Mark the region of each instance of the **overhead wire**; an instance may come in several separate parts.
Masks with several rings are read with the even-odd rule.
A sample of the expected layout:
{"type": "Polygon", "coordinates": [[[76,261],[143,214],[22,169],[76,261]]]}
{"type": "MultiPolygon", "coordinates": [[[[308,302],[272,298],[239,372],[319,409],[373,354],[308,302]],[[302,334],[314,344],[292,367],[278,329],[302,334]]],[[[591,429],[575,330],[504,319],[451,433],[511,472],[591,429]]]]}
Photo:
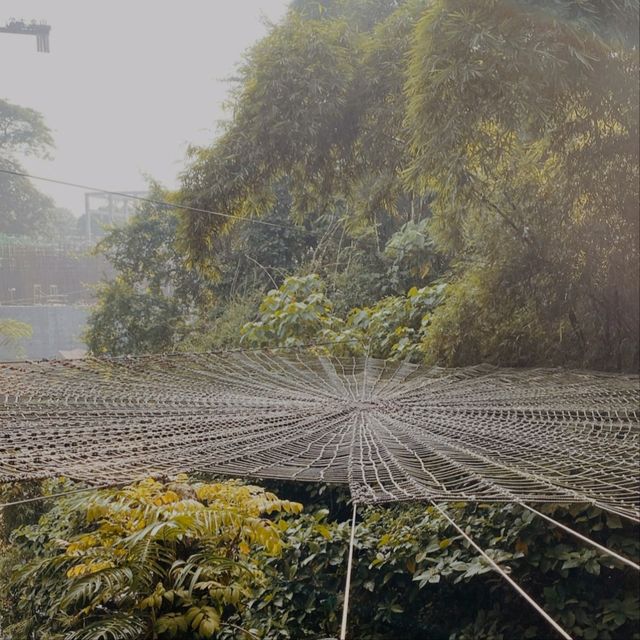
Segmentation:
{"type": "MultiPolygon", "coordinates": [[[[85,288],[62,292],[55,294],[41,293],[39,297],[46,299],[47,298],[62,298],[82,293],[90,292],[91,284],[85,288]]],[[[0,300],[0,306],[11,306],[15,303],[20,302],[32,301],[38,296],[32,295],[30,296],[0,300]]]]}
{"type": "Polygon", "coordinates": [[[26,468],[36,477],[45,469],[52,475],[74,476],[71,470],[93,483],[101,481],[95,469],[81,467],[87,450],[65,450],[65,439],[75,437],[75,429],[85,425],[96,453],[103,457],[104,481],[133,476],[145,460],[163,466],[144,444],[148,440],[167,453],[175,443],[181,454],[168,455],[162,464],[192,468],[201,463],[242,476],[264,467],[258,446],[247,446],[251,433],[272,432],[276,423],[282,438],[263,443],[269,450],[269,473],[285,479],[302,474],[311,480],[329,475],[350,484],[357,502],[432,498],[492,502],[587,502],[632,518],[640,517],[637,501],[636,417],[637,381],[634,376],[552,370],[510,370],[485,366],[448,370],[360,357],[347,347],[360,343],[360,335],[269,346],[240,345],[235,349],[195,353],[178,352],[65,361],[24,362],[0,364],[0,415],[16,421],[7,434],[6,479],[27,479],[26,468]],[[346,359],[318,357],[303,350],[343,343],[346,359]],[[581,461],[592,465],[596,446],[602,463],[585,475],[573,471],[581,461]],[[111,444],[135,437],[140,455],[132,456],[130,448],[112,449],[111,444]],[[292,412],[310,428],[301,429],[284,417],[292,412]],[[301,463],[293,466],[290,456],[299,441],[301,463]],[[149,415],[141,425],[123,420],[127,414],[136,419],[149,415]],[[47,432],[52,424],[61,430],[52,441],[47,432]],[[143,423],[159,420],[152,433],[143,423]],[[298,355],[284,358],[275,355],[286,350],[298,355]],[[91,417],[96,409],[102,417],[98,425],[91,417]],[[358,478],[348,476],[355,460],[358,478]],[[258,401],[267,415],[254,410],[258,401]],[[112,458],[118,453],[118,466],[112,467],[112,458]],[[279,414],[274,424],[270,412],[279,414]],[[232,359],[232,352],[246,356],[232,359]],[[208,428],[215,418],[217,429],[208,428]],[[202,446],[211,439],[212,449],[202,446]],[[592,430],[596,418],[600,429],[592,430]],[[354,432],[358,441],[347,439],[354,432]]]}
{"type": "Polygon", "coordinates": [[[40,176],[24,172],[0,168],[0,173],[42,181],[65,186],[82,189],[86,191],[92,191],[130,199],[163,207],[169,209],[177,209],[197,213],[237,220],[266,226],[299,231],[302,229],[298,226],[284,224],[264,220],[257,218],[252,218],[200,208],[178,203],[173,203],[168,201],[155,199],[133,194],[100,188],[73,182],[40,176]]]}
{"type": "Polygon", "coordinates": [[[15,506],[58,498],[83,493],[123,486],[130,483],[127,481],[120,481],[122,482],[109,483],[98,485],[78,488],[56,493],[48,494],[22,499],[10,501],[11,502],[0,503],[0,509],[15,506]]]}
{"type": "MultiPolygon", "coordinates": [[[[81,189],[134,200],[162,207],[166,209],[175,209],[231,219],[286,230],[301,231],[308,236],[317,236],[312,232],[299,226],[275,222],[220,212],[162,200],[155,199],[125,192],[116,191],[74,182],[40,176],[26,172],[0,168],[0,173],[81,189]]],[[[33,300],[33,296],[13,299],[0,300],[0,305],[33,300]]],[[[57,295],[71,295],[84,292],[84,289],[57,295]]],[[[253,260],[249,255],[245,257],[253,260]]]]}
{"type": "MultiPolygon", "coordinates": [[[[522,597],[530,604],[545,621],[553,627],[558,634],[566,640],[574,639],[527,593],[510,577],[508,573],[475,542],[453,519],[441,506],[430,500],[432,505],[484,560],[498,574],[522,597]]],[[[350,539],[340,636],[341,640],[346,640],[353,555],[355,543],[356,515],[357,504],[354,500],[350,530],[350,539]]],[[[89,487],[83,487],[61,492],[8,502],[0,503],[0,509],[8,507],[85,493],[103,489],[109,489],[119,487],[129,483],[118,482],[89,487]]],[[[535,514],[564,529],[588,543],[599,547],[603,552],[613,555],[623,562],[637,569],[638,565],[585,537],[523,503],[520,504],[535,514]]]]}
{"type": "MultiPolygon", "coordinates": [[[[274,227],[300,230],[300,227],[275,223],[263,220],[223,213],[115,191],[106,190],[75,183],[32,175],[27,173],[4,169],[0,169],[1,173],[10,174],[27,178],[124,197],[158,206],[233,219],[274,227]]],[[[571,640],[571,636],[527,593],[509,576],[507,572],[472,539],[450,516],[443,508],[431,500],[433,506],[480,555],[486,563],[513,587],[563,638],[571,640]]],[[[602,552],[639,571],[640,565],[622,556],[524,503],[519,501],[519,505],[602,552]]],[[[354,338],[345,340],[308,343],[299,345],[231,349],[208,353],[242,352],[261,351],[267,352],[280,349],[302,349],[362,341],[354,338]]],[[[72,490],[46,496],[40,496],[0,504],[0,508],[84,492],[126,484],[119,482],[72,490]]],[[[351,530],[351,540],[349,556],[341,638],[346,636],[346,615],[348,610],[349,586],[354,539],[356,510],[354,505],[351,530]]],[[[162,357],[170,357],[177,354],[162,354],[162,357]]],[[[145,354],[149,358],[159,354],[145,354]]]]}

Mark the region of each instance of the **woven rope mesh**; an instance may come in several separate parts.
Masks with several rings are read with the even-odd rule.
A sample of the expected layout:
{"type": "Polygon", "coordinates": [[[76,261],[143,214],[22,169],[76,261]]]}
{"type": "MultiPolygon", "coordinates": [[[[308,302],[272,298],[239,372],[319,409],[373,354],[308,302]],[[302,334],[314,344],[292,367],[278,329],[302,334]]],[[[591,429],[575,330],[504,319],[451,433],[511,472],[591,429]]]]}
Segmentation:
{"type": "Polygon", "coordinates": [[[146,475],[199,471],[253,477],[346,483],[356,501],[368,503],[416,499],[480,501],[590,502],[632,518],[639,518],[639,396],[638,377],[553,370],[505,370],[486,366],[448,370],[362,358],[337,359],[300,354],[284,356],[250,352],[219,354],[189,354],[0,365],[0,482],[62,475],[92,483],[127,481],[146,475]]]}

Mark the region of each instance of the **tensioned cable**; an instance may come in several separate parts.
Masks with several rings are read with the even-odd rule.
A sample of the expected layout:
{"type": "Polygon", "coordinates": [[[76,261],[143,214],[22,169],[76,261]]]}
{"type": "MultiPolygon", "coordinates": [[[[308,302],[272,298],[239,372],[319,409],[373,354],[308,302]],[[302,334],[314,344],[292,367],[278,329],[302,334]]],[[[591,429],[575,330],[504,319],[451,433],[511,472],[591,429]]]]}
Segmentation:
{"type": "Polygon", "coordinates": [[[353,510],[351,522],[350,538],[346,576],[344,597],[341,626],[340,640],[346,640],[349,608],[350,591],[353,557],[355,538],[357,504],[354,500],[353,505],[353,510]]]}
{"type": "MultiPolygon", "coordinates": [[[[431,368],[364,357],[318,357],[302,350],[320,343],[205,353],[150,354],[145,356],[33,362],[0,363],[0,480],[8,482],[58,476],[96,484],[134,481],[142,472],[166,475],[197,470],[221,475],[333,483],[349,486],[353,502],[371,504],[408,500],[427,501],[442,511],[436,502],[588,503],[630,519],[639,519],[638,444],[640,433],[638,376],[554,369],[503,369],[486,365],[454,369],[431,368]]],[[[564,638],[569,638],[513,580],[443,512],[445,517],[472,545],[564,638]]],[[[349,344],[347,339],[323,344],[349,344]]]]}
{"type": "Polygon", "coordinates": [[[133,482],[126,480],[128,481],[113,482],[100,485],[96,485],[76,488],[60,492],[49,494],[45,494],[28,498],[16,500],[10,502],[0,503],[0,508],[15,506],[52,499],[83,493],[90,493],[96,491],[124,486],[133,482]]]}
{"type": "Polygon", "coordinates": [[[15,506],[42,501],[84,493],[90,493],[96,491],[124,486],[132,482],[127,480],[128,481],[113,482],[100,485],[95,485],[87,487],[81,487],[51,494],[45,494],[28,498],[16,500],[10,502],[0,503],[0,508],[15,506]]]}
{"type": "Polygon", "coordinates": [[[82,189],[86,191],[93,191],[130,199],[151,204],[169,209],[177,209],[231,219],[273,227],[300,231],[303,230],[298,226],[282,224],[263,220],[258,218],[251,218],[209,210],[171,202],[153,199],[142,196],[104,189],[67,181],[39,176],[23,172],[0,168],[0,173],[33,179],[75,188],[82,189]]]}
{"type": "Polygon", "coordinates": [[[88,487],[79,487],[65,491],[61,491],[54,493],[44,494],[40,496],[34,496],[30,498],[23,498],[9,502],[0,502],[0,509],[7,507],[15,507],[22,504],[28,504],[32,502],[41,502],[47,500],[52,500],[56,498],[61,498],[82,493],[90,493],[104,489],[113,489],[116,487],[122,487],[128,484],[132,484],[132,481],[126,480],[119,482],[111,482],[104,484],[95,485],[88,487]]]}
{"type": "MultiPolygon", "coordinates": [[[[603,554],[611,556],[620,562],[629,566],[636,570],[640,571],[640,565],[591,539],[568,527],[562,523],[544,514],[524,503],[518,503],[523,507],[580,540],[592,546],[602,552],[603,554]]],[[[0,503],[0,509],[6,507],[19,505],[52,499],[78,493],[88,492],[125,485],[128,482],[119,482],[89,487],[85,487],[57,493],[46,495],[37,496],[5,503],[0,503]]],[[[350,582],[350,578],[345,588],[345,594],[349,592],[350,582]]],[[[343,620],[346,619],[346,613],[343,613],[343,620]]],[[[352,523],[352,533],[354,530],[353,521],[352,523]]],[[[355,514],[355,502],[354,504],[354,516],[355,514]]],[[[350,547],[350,556],[352,551],[350,547]]],[[[348,595],[345,600],[348,601],[348,595]]]]}
{"type": "Polygon", "coordinates": [[[46,495],[37,496],[25,499],[16,500],[10,502],[0,503],[0,509],[14,506],[64,497],[81,493],[85,493],[122,486],[129,484],[128,480],[123,482],[111,483],[88,487],[83,487],[46,495]]]}
{"type": "Polygon", "coordinates": [[[572,529],[560,522],[524,503],[520,501],[519,505],[582,541],[597,549],[601,552],[614,558],[620,562],[640,571],[640,565],[602,545],[595,541],[572,529]]]}
{"type": "MultiPolygon", "coordinates": [[[[500,576],[504,579],[565,639],[572,640],[572,638],[556,621],[500,567],[449,515],[444,509],[434,502],[430,501],[433,506],[483,558],[500,576]]],[[[343,606],[340,640],[346,640],[350,593],[350,589],[355,541],[357,503],[354,502],[350,530],[350,537],[343,606]]],[[[5,503],[0,503],[0,509],[6,507],[38,501],[52,499],[102,489],[112,488],[126,484],[121,482],[92,487],[87,487],[5,503]]],[[[623,562],[637,569],[638,565],[614,553],[541,513],[527,505],[521,504],[532,512],[559,526],[588,543],[599,547],[603,552],[613,555],[623,562]]]]}
{"type": "Polygon", "coordinates": [[[503,579],[509,583],[511,587],[533,607],[557,632],[562,637],[566,640],[573,640],[573,638],[525,591],[474,541],[449,515],[446,511],[433,501],[430,502],[436,509],[482,557],[503,579]]]}
{"type": "MultiPolygon", "coordinates": [[[[52,294],[42,293],[41,297],[45,298],[58,297],[63,297],[72,296],[81,293],[91,293],[90,285],[82,289],[65,292],[63,292],[56,294],[52,294]]],[[[0,306],[12,306],[10,303],[30,301],[34,300],[37,296],[32,295],[32,296],[10,299],[0,300],[0,306]]],[[[20,306],[27,306],[25,305],[17,305],[20,306]]],[[[42,304],[41,302],[36,304],[42,304]]]]}
{"type": "MultiPolygon", "coordinates": [[[[291,345],[281,345],[253,347],[243,347],[197,352],[201,356],[231,354],[254,353],[263,353],[267,354],[273,351],[290,351],[310,349],[318,347],[346,345],[356,343],[365,343],[363,339],[353,337],[342,340],[314,342],[291,345]]],[[[115,361],[113,362],[128,361],[133,359],[156,358],[160,356],[164,358],[178,358],[186,356],[186,352],[174,351],[159,354],[153,352],[131,355],[105,356],[94,356],[88,355],[82,358],[66,360],[54,359],[28,360],[0,360],[0,366],[27,363],[31,364],[80,360],[91,360],[103,362],[115,361]]]]}

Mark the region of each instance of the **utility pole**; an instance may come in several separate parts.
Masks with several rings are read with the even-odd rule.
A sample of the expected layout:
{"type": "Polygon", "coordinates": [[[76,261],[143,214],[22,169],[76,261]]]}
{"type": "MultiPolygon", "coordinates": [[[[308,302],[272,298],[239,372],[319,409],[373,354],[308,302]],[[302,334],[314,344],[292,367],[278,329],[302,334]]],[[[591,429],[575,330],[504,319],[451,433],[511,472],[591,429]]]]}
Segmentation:
{"type": "Polygon", "coordinates": [[[8,21],[4,27],[0,27],[0,33],[8,33],[12,34],[36,36],[37,48],[37,52],[50,53],[49,41],[49,37],[51,26],[42,21],[38,22],[34,20],[28,22],[22,19],[17,20],[12,18],[8,21]]]}

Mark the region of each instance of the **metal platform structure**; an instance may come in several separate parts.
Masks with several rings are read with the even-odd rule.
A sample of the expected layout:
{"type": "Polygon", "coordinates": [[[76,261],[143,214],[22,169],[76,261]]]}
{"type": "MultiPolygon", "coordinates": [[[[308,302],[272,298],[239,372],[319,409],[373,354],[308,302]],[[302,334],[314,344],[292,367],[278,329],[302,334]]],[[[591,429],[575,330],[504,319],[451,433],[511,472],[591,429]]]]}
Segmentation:
{"type": "Polygon", "coordinates": [[[145,198],[149,195],[147,191],[124,191],[115,193],[100,191],[85,192],[85,233],[87,240],[91,241],[100,234],[101,224],[116,225],[126,223],[136,210],[136,202],[137,198],[145,198]]]}
{"type": "Polygon", "coordinates": [[[37,52],[50,53],[50,36],[51,26],[45,22],[36,20],[26,21],[22,19],[17,19],[11,18],[4,27],[0,27],[0,33],[7,33],[12,34],[36,36],[37,48],[37,52]]]}

